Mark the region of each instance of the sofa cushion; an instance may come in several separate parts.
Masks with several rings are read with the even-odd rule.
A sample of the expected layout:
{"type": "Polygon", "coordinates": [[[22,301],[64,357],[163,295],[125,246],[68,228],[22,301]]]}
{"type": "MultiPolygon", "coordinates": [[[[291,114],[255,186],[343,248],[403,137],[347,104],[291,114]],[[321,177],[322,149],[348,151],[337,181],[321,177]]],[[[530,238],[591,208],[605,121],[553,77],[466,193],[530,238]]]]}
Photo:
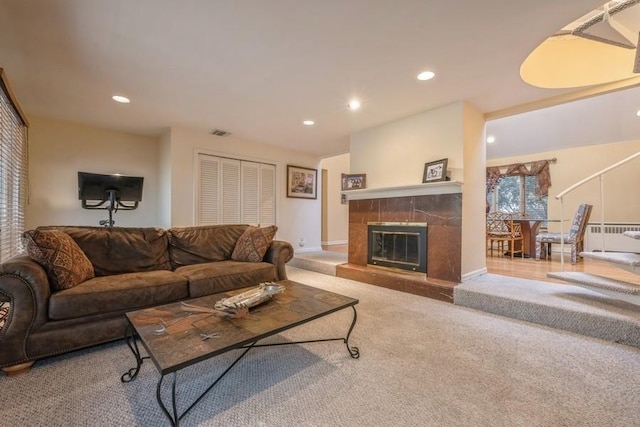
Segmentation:
{"type": "Polygon", "coordinates": [[[235,224],[231,225],[198,226],[192,227],[174,227],[169,230],[169,252],[172,266],[174,269],[188,265],[218,261],[229,260],[239,238],[248,227],[248,225],[235,224]]]}
{"type": "Polygon", "coordinates": [[[255,263],[240,262],[229,260],[197,264],[181,267],[175,272],[189,279],[189,296],[193,298],[244,287],[256,285],[262,282],[270,281],[274,281],[276,272],[273,264],[263,262],[255,263]]]}
{"type": "Polygon", "coordinates": [[[262,228],[253,226],[248,227],[239,238],[232,254],[231,259],[237,261],[254,262],[258,262],[262,261],[277,231],[277,227],[274,225],[262,228]]]}
{"type": "Polygon", "coordinates": [[[81,249],[69,235],[61,231],[55,230],[28,230],[23,235],[27,252],[32,259],[43,266],[48,276],[52,290],[62,290],[71,288],[84,281],[94,277],[94,268],[81,249]]]}
{"type": "Polygon", "coordinates": [[[117,274],[171,269],[168,252],[168,235],[166,230],[155,228],[134,228],[114,227],[110,228],[83,226],[49,226],[45,227],[38,227],[38,230],[56,229],[65,232],[70,235],[86,255],[93,265],[96,276],[105,276],[117,274]]]}
{"type": "Polygon", "coordinates": [[[168,303],[188,297],[187,279],[182,276],[173,272],[164,270],[131,273],[109,276],[96,277],[69,289],[53,293],[49,300],[49,318],[53,320],[61,320],[77,318],[98,314],[128,311],[145,307],[168,303]]]}

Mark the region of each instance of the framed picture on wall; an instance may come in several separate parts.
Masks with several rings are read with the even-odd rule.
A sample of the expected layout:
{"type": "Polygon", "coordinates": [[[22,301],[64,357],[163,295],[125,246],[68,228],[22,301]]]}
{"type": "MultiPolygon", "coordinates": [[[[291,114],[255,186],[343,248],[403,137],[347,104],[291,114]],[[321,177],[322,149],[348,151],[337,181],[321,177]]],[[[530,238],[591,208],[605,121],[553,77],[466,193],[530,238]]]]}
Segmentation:
{"type": "Polygon", "coordinates": [[[446,158],[436,161],[430,162],[425,164],[423,176],[423,183],[444,181],[448,178],[446,176],[448,159],[446,158]]]}
{"type": "Polygon", "coordinates": [[[366,174],[341,174],[341,189],[342,191],[358,189],[362,189],[366,188],[366,174]]]}
{"type": "Polygon", "coordinates": [[[313,199],[317,199],[317,170],[298,166],[287,165],[287,197],[294,198],[313,199]]]}

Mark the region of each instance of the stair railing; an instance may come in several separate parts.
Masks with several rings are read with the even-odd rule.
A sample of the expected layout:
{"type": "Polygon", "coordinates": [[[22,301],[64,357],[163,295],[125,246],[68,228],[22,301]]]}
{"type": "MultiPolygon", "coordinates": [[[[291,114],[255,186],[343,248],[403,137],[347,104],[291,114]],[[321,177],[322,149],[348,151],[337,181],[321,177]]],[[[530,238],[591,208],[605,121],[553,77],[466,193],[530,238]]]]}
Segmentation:
{"type": "MultiPolygon", "coordinates": [[[[605,168],[574,184],[569,187],[554,197],[560,201],[560,232],[561,236],[564,235],[564,220],[564,196],[586,183],[598,177],[600,185],[600,213],[602,245],[602,252],[605,252],[604,221],[604,181],[603,176],[607,173],[632,160],[640,156],[640,151],[610,166],[605,168]]],[[[564,238],[561,237],[560,241],[561,261],[561,268],[564,272],[564,238]]]]}

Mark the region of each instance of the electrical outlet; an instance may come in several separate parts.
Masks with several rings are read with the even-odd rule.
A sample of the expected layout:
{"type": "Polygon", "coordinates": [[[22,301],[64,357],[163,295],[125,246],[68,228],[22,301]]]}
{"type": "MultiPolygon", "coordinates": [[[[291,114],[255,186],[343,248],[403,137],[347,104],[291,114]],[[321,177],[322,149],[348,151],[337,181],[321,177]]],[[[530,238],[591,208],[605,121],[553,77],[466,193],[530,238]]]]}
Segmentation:
{"type": "Polygon", "coordinates": [[[302,247],[304,247],[305,243],[305,239],[304,238],[300,238],[299,242],[299,246],[302,247]]]}

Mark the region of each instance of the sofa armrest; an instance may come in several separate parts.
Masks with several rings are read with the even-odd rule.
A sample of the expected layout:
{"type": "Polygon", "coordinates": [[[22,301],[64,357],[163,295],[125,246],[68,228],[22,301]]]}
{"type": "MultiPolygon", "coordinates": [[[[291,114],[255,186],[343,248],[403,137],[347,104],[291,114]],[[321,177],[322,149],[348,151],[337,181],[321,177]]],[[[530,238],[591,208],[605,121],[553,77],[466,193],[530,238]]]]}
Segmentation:
{"type": "Polygon", "coordinates": [[[2,350],[0,354],[0,367],[18,364],[29,360],[26,345],[28,336],[34,328],[45,323],[47,319],[48,302],[50,294],[49,282],[46,273],[42,267],[25,254],[9,259],[0,265],[0,298],[11,303],[8,320],[0,332],[0,346],[2,350]]]}
{"type": "Polygon", "coordinates": [[[276,268],[276,280],[286,280],[287,277],[285,264],[293,258],[294,253],[292,245],[288,242],[284,241],[274,240],[271,244],[263,259],[266,262],[272,263],[276,268]]]}

